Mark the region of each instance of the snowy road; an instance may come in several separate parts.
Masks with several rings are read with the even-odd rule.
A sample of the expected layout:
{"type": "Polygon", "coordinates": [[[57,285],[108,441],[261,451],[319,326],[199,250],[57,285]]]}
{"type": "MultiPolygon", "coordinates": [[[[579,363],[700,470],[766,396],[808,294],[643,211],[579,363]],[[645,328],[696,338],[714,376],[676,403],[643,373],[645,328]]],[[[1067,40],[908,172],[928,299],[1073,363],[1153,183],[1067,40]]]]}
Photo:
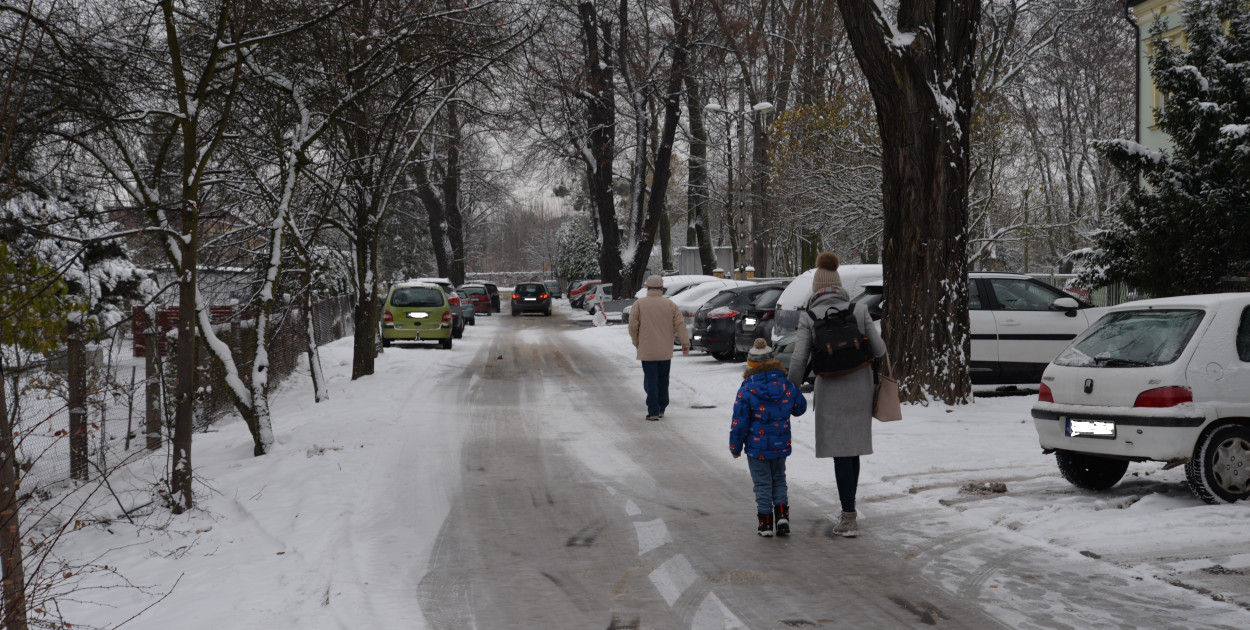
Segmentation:
{"type": "Polygon", "coordinates": [[[915,577],[904,561],[869,540],[832,540],[829,522],[808,506],[797,504],[796,532],[788,539],[764,540],[754,535],[751,492],[734,460],[707,457],[704,445],[691,444],[671,427],[682,419],[673,407],[663,423],[646,422],[638,402],[636,378],[563,336],[566,319],[504,319],[496,336],[464,371],[458,401],[475,420],[465,437],[463,495],[455,502],[435,547],[430,571],[421,583],[421,606],[432,628],[761,628],[831,624],[859,627],[920,627],[939,619],[963,627],[993,627],[995,622],[972,606],[915,577]]]}
{"type": "MultiPolygon", "coordinates": [[[[578,323],[557,317],[505,318],[447,392],[473,421],[464,436],[462,488],[436,541],[429,571],[420,584],[420,606],[432,628],[717,628],[840,627],[1081,628],[1096,627],[1245,628],[1246,612],[1110,566],[1079,550],[1061,554],[1012,533],[1012,528],[978,526],[948,507],[921,502],[908,495],[869,499],[863,509],[873,515],[865,536],[851,541],[830,534],[837,510],[835,493],[791,479],[796,531],[787,539],[764,540],[753,535],[752,496],[744,465],[726,455],[721,439],[709,444],[703,433],[686,427],[698,413],[675,402],[699,398],[680,374],[722,367],[703,357],[680,357],[667,419],[656,424],[644,421],[638,369],[578,342],[578,323]]],[[[811,446],[797,438],[794,459],[811,459],[811,446]]]]}

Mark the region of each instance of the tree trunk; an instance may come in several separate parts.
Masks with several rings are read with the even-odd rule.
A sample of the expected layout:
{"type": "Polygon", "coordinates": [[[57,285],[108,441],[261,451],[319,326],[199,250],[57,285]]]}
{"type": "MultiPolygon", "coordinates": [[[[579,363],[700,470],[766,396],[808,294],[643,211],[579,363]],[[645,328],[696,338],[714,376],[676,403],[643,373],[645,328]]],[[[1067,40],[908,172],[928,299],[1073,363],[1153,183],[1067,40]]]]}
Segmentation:
{"type": "Polygon", "coordinates": [[[368,219],[369,210],[365,209],[358,209],[356,252],[357,265],[356,274],[356,301],[354,311],[354,320],[355,332],[354,336],[352,381],[374,373],[377,350],[378,325],[377,300],[377,236],[368,219]]]}
{"type": "Polygon", "coordinates": [[[0,567],[2,567],[3,589],[4,628],[11,630],[26,630],[28,626],[25,594],[24,559],[18,504],[18,494],[19,483],[14,434],[7,411],[7,387],[4,380],[3,360],[0,356],[0,567]]]}
{"type": "Polygon", "coordinates": [[[686,84],[690,131],[688,190],[687,199],[688,227],[687,245],[697,245],[703,274],[710,276],[717,265],[709,233],[708,213],[709,209],[708,177],[707,172],[707,133],[703,121],[703,108],[705,104],[700,94],[698,81],[695,77],[686,76],[686,84]]]}
{"type": "Polygon", "coordinates": [[[688,39],[691,26],[689,16],[682,14],[679,0],[669,0],[672,13],[679,22],[672,49],[672,59],[664,102],[664,121],[653,161],[654,168],[642,233],[635,236],[639,244],[634,252],[634,259],[629,265],[630,276],[623,277],[620,285],[613,287],[617,295],[632,295],[642,287],[648,259],[659,223],[664,216],[665,199],[671,172],[672,150],[681,113],[680,103],[682,87],[684,83],[688,53],[688,39]]]}
{"type": "MultiPolygon", "coordinates": [[[[306,356],[309,363],[310,373],[314,390],[315,402],[319,403],[329,399],[319,354],[319,347],[317,343],[315,309],[318,306],[314,303],[311,291],[305,291],[304,300],[306,356]]],[[[306,267],[303,276],[303,285],[309,288],[312,284],[311,273],[306,267]]]]}
{"type": "Polygon", "coordinates": [[[671,222],[666,208],[662,215],[659,228],[660,234],[662,261],[662,268],[666,271],[670,271],[674,269],[672,242],[672,235],[671,222]]]}
{"type": "Polygon", "coordinates": [[[161,373],[158,363],[160,356],[159,344],[162,337],[157,332],[156,309],[150,309],[147,313],[148,329],[145,334],[145,415],[144,430],[146,438],[145,445],[148,450],[159,450],[162,445],[163,410],[161,404],[161,373]]]}
{"type": "MultiPolygon", "coordinates": [[[[446,107],[448,122],[448,138],[447,161],[442,185],[447,221],[447,234],[450,244],[451,252],[450,281],[457,286],[463,283],[465,278],[465,236],[463,230],[463,219],[459,204],[460,171],[459,150],[461,141],[459,119],[455,101],[450,101],[446,107]]],[[[448,83],[455,85],[454,75],[448,83]]]]}
{"type": "Polygon", "coordinates": [[[598,20],[594,3],[581,3],[578,8],[585,43],[587,84],[586,89],[588,142],[591,158],[586,165],[588,187],[600,234],[600,247],[599,256],[602,281],[619,285],[621,281],[620,231],[616,219],[614,191],[612,187],[614,178],[613,166],[616,155],[615,137],[616,129],[616,113],[612,72],[610,29],[605,29],[601,51],[598,20]]]}
{"type": "Polygon", "coordinates": [[[69,427],[70,474],[73,479],[84,481],[89,475],[87,421],[87,394],[85,345],[81,323],[71,322],[69,326],[66,361],[69,416],[69,427]]]}
{"type": "Polygon", "coordinates": [[[967,272],[967,195],[969,131],[976,31],[980,13],[979,0],[901,0],[896,28],[875,0],[838,0],[849,37],[874,98],[882,141],[884,225],[883,268],[888,297],[882,325],[895,366],[899,368],[901,396],[908,401],[939,400],[950,405],[969,402],[971,391],[967,368],[970,349],[967,272]]]}
{"type": "Polygon", "coordinates": [[[170,487],[171,512],[178,514],[192,508],[194,504],[192,488],[192,440],[195,398],[197,346],[195,336],[196,289],[198,249],[194,230],[188,230],[187,225],[194,225],[198,218],[198,214],[193,203],[184,208],[183,241],[188,244],[182,248],[182,266],[179,284],[179,312],[176,363],[175,409],[170,487]]]}
{"type": "Polygon", "coordinates": [[[433,188],[429,178],[428,167],[426,161],[418,159],[412,166],[418,197],[426,211],[432,248],[435,258],[438,277],[451,277],[451,268],[446,246],[446,219],[442,202],[433,188]]]}

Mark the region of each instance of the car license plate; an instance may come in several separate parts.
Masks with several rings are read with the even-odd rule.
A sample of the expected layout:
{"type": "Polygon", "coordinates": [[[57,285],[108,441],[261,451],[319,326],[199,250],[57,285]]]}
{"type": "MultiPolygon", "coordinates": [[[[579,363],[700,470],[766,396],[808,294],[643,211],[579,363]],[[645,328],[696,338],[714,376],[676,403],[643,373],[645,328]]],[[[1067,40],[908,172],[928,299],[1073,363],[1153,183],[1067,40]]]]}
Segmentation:
{"type": "Polygon", "coordinates": [[[1066,423],[1066,432],[1068,436],[1075,437],[1093,437],[1114,438],[1116,433],[1115,423],[1108,421],[1100,421],[1080,420],[1067,418],[1066,423]]]}
{"type": "Polygon", "coordinates": [[[524,301],[536,301],[537,298],[524,298],[524,301]]]}

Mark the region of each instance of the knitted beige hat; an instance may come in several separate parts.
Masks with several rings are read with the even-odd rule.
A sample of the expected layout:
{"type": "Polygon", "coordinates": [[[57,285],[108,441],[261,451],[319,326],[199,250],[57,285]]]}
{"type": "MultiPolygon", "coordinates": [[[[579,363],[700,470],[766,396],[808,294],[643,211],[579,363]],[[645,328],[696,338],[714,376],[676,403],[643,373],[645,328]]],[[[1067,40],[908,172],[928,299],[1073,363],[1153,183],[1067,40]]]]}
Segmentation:
{"type": "Polygon", "coordinates": [[[840,276],[837,271],[839,264],[839,260],[835,253],[826,251],[818,255],[816,262],[816,270],[813,276],[813,280],[812,289],[814,293],[830,287],[842,287],[840,276]]]}
{"type": "Polygon", "coordinates": [[[651,275],[646,279],[645,284],[646,288],[663,288],[663,278],[658,275],[651,275]]]}
{"type": "Polygon", "coordinates": [[[768,346],[766,342],[763,338],[756,338],[752,348],[747,355],[747,362],[749,367],[755,367],[774,358],[774,349],[768,346]]]}

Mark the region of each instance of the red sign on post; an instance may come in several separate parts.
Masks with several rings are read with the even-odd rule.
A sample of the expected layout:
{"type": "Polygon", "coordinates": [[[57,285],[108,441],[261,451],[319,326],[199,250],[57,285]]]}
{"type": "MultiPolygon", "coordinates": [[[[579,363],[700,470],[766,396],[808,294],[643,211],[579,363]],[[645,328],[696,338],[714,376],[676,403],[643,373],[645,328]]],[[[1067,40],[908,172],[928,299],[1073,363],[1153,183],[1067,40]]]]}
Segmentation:
{"type": "MultiPolygon", "coordinates": [[[[160,354],[164,356],[168,354],[167,341],[168,337],[166,333],[176,328],[179,320],[179,307],[174,306],[156,308],[156,331],[158,335],[159,349],[160,354]]],[[[133,357],[144,357],[146,353],[146,334],[149,330],[148,314],[144,307],[136,306],[132,312],[132,323],[133,357]]],[[[209,306],[210,321],[213,325],[230,323],[238,310],[238,306],[209,306]]],[[[239,312],[240,319],[244,318],[248,313],[239,312]]]]}

